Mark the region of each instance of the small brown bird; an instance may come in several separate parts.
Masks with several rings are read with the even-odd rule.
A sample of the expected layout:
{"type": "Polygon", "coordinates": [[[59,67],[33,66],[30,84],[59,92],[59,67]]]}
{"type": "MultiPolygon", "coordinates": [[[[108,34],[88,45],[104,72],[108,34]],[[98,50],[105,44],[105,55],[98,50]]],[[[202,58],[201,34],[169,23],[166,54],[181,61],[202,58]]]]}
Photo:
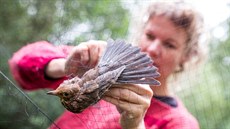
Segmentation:
{"type": "Polygon", "coordinates": [[[80,113],[89,106],[97,103],[102,97],[105,92],[114,84],[141,84],[160,85],[160,83],[154,79],[160,75],[157,71],[157,67],[153,66],[153,62],[150,57],[149,57],[144,53],[140,52],[140,48],[131,45],[126,43],[122,40],[115,40],[117,41],[109,40],[106,49],[104,53],[100,59],[98,64],[95,68],[91,69],[84,74],[81,78],[77,77],[77,76],[71,79],[64,81],[57,89],[53,91],[49,91],[48,94],[59,96],[62,103],[66,109],[74,113],[80,113]]]}

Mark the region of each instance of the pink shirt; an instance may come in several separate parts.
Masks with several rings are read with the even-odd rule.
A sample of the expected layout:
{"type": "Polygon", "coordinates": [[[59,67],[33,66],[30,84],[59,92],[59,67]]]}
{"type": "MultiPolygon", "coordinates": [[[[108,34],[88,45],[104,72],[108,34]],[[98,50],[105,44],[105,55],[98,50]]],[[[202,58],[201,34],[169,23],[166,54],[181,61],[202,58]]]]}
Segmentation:
{"type": "MultiPolygon", "coordinates": [[[[55,80],[47,79],[44,74],[45,67],[50,60],[57,58],[65,58],[70,50],[71,50],[72,46],[54,46],[49,43],[45,41],[40,41],[35,43],[27,45],[14,54],[12,58],[9,61],[10,69],[14,78],[19,84],[23,88],[27,90],[33,90],[41,88],[49,88],[53,89],[57,88],[60,83],[66,78],[57,79],[55,80]]],[[[66,110],[55,122],[59,128],[64,129],[86,129],[93,128],[102,129],[120,129],[119,120],[120,115],[117,111],[115,106],[102,100],[95,105],[88,108],[79,114],[74,114],[66,110]]],[[[167,104],[160,101],[152,97],[151,105],[146,113],[144,120],[147,129],[200,129],[197,121],[186,109],[178,98],[176,98],[178,105],[177,107],[172,107],[167,104]]],[[[51,125],[50,129],[56,129],[57,126],[51,125]]]]}

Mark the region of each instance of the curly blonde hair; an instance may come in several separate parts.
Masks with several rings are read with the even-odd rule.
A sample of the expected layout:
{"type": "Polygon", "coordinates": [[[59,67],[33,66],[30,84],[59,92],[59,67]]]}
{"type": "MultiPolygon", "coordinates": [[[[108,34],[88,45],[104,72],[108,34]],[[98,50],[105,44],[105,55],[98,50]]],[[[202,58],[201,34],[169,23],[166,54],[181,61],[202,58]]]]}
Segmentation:
{"type": "MultiPolygon", "coordinates": [[[[140,21],[135,21],[133,22],[138,22],[139,24],[135,23],[136,28],[137,32],[132,33],[136,35],[131,37],[136,37],[132,40],[137,43],[139,42],[141,35],[142,34],[146,24],[152,17],[157,16],[164,16],[168,18],[175,26],[181,28],[186,32],[187,36],[186,46],[185,51],[186,56],[190,59],[196,57],[196,62],[197,62],[201,59],[202,55],[202,53],[199,47],[199,42],[202,31],[203,25],[203,20],[200,14],[194,10],[191,6],[183,2],[157,2],[150,4],[141,17],[143,18],[141,19],[137,19],[140,21]]],[[[181,69],[176,72],[180,72],[184,70],[184,64],[180,64],[181,69]]]]}

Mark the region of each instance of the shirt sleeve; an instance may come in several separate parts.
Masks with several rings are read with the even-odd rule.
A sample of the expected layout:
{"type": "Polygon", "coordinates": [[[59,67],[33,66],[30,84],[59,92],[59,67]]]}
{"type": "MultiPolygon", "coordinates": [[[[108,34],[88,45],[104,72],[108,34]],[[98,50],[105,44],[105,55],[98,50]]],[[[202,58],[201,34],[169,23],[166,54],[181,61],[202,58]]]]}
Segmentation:
{"type": "Polygon", "coordinates": [[[45,73],[44,73],[46,65],[53,59],[61,58],[65,58],[72,47],[73,46],[63,46],[65,45],[59,46],[55,46],[45,41],[39,41],[34,43],[26,45],[16,52],[14,54],[10,60],[9,61],[10,70],[12,74],[13,77],[22,88],[28,90],[33,90],[41,88],[47,88],[56,89],[59,85],[66,77],[65,77],[58,79],[49,79],[45,77],[45,73]]]}

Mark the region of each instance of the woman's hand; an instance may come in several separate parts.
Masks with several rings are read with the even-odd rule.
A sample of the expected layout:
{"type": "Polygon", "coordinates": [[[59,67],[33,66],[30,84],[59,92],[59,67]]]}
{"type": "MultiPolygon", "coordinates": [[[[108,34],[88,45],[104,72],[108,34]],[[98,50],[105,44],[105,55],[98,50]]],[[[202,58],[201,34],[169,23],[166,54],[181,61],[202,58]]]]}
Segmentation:
{"type": "Polygon", "coordinates": [[[81,76],[88,70],[96,66],[104,50],[107,43],[104,41],[99,41],[89,40],[91,41],[81,43],[77,46],[73,48],[73,49],[68,56],[66,60],[65,67],[65,74],[72,76],[70,75],[77,76],[75,75],[81,76]]]}
{"type": "Polygon", "coordinates": [[[59,59],[54,59],[51,61],[49,63],[46,68],[46,75],[49,77],[54,78],[58,78],[66,76],[76,76],[76,75],[80,76],[84,74],[87,70],[94,67],[98,62],[104,50],[107,43],[105,41],[101,41],[89,40],[91,41],[81,43],[77,46],[74,47],[69,54],[66,59],[61,58],[59,59]]]}
{"type": "Polygon", "coordinates": [[[143,121],[146,112],[150,105],[151,99],[153,95],[153,91],[151,89],[148,85],[142,85],[132,84],[127,85],[118,85],[111,87],[109,91],[105,93],[104,100],[113,104],[117,107],[117,109],[121,115],[120,122],[122,128],[127,129],[141,129],[145,128],[144,121],[144,119],[143,121]]]}

